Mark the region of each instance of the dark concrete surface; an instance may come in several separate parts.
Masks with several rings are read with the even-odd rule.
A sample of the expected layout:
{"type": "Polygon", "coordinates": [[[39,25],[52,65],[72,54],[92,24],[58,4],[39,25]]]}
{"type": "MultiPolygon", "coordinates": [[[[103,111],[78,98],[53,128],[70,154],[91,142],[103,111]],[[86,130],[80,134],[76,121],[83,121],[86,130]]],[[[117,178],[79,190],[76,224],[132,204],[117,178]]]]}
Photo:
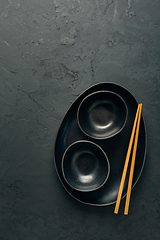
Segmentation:
{"type": "Polygon", "coordinates": [[[130,240],[134,239],[141,240],[160,240],[160,234],[160,136],[160,127],[159,123],[160,117],[160,28],[160,0],[142,0],[104,0],[23,0],[0,0],[0,240],[96,240],[130,240]],[[114,205],[103,207],[93,207],[82,204],[75,200],[63,189],[55,171],[53,158],[54,146],[57,132],[64,115],[77,96],[87,88],[96,83],[106,81],[118,83],[129,90],[136,97],[137,101],[143,103],[143,114],[145,119],[148,137],[148,146],[145,166],[141,178],[132,192],[129,215],[123,215],[124,203],[123,199],[118,216],[114,214],[114,205]]]}

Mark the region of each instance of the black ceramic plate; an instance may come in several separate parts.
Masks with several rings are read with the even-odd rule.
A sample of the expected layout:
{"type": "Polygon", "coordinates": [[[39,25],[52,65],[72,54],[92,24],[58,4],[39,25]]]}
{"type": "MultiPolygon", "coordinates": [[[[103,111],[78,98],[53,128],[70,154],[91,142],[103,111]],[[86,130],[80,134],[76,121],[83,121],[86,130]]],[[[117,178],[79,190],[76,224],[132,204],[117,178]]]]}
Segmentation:
{"type": "MultiPolygon", "coordinates": [[[[129,91],[118,85],[113,83],[100,83],[93,86],[88,89],[79,96],[71,106],[64,118],[59,129],[56,140],[55,145],[55,155],[54,157],[56,170],[63,186],[67,190],[70,195],[79,201],[89,205],[102,206],[112,204],[116,201],[117,197],[122,173],[128,146],[133,124],[138,104],[136,100],[129,91]],[[61,164],[63,155],[67,147],[72,143],[79,140],[89,140],[94,142],[100,146],[104,150],[108,157],[110,164],[110,174],[106,184],[103,185],[103,187],[92,192],[80,192],[70,187],[65,181],[63,177],[61,164]],[[105,140],[95,140],[88,137],[81,131],[78,125],[77,120],[77,110],[79,105],[84,98],[88,95],[94,92],[104,90],[115,92],[123,98],[127,105],[128,109],[128,118],[126,124],[124,128],[120,133],[113,137],[105,140]]],[[[145,160],[146,150],[146,131],[143,116],[141,117],[140,127],[135,166],[133,180],[133,188],[138,180],[142,172],[145,160]]],[[[123,192],[123,198],[127,191],[127,185],[129,173],[129,170],[128,170],[123,192]]]]}

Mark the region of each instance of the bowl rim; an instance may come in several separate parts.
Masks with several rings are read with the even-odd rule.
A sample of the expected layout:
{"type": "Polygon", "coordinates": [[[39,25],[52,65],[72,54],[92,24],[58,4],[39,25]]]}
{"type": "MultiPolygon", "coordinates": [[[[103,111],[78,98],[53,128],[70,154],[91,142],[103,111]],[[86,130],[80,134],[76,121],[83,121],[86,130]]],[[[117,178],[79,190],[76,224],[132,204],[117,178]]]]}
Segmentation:
{"type": "Polygon", "coordinates": [[[88,95],[83,99],[82,100],[79,105],[77,111],[77,120],[79,127],[84,134],[93,139],[99,140],[103,140],[111,138],[118,134],[122,131],[125,126],[127,122],[128,116],[128,108],[126,103],[124,99],[118,94],[112,91],[106,90],[99,90],[101,91],[97,91],[92,93],[88,95]],[[93,95],[99,94],[100,93],[110,93],[117,96],[119,98],[120,98],[124,105],[126,110],[126,113],[125,120],[121,128],[116,132],[108,136],[102,137],[97,137],[90,134],[85,131],[81,125],[79,119],[80,111],[81,107],[85,100],[92,96],[93,95]]]}
{"type": "Polygon", "coordinates": [[[64,179],[69,186],[74,189],[80,192],[91,192],[96,191],[96,190],[101,188],[107,181],[109,177],[110,173],[110,163],[107,155],[101,147],[97,144],[91,141],[87,140],[79,140],[77,141],[76,141],[70,144],[66,149],[63,155],[61,164],[62,170],[62,172],[64,179]],[[77,188],[73,186],[73,185],[69,183],[64,172],[64,162],[66,154],[70,148],[74,145],[78,144],[79,143],[88,143],[95,146],[96,147],[102,152],[106,160],[106,162],[108,166],[108,170],[106,174],[105,180],[97,187],[89,190],[87,188],[86,190],[84,189],[77,188]]]}

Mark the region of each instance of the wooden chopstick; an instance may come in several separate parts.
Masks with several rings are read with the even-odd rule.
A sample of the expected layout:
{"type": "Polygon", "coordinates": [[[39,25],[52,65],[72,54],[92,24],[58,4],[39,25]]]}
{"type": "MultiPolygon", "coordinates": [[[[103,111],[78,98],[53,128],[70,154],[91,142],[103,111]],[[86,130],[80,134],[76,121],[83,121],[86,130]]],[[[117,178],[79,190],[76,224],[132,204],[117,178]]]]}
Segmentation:
{"type": "Polygon", "coordinates": [[[138,117],[140,106],[140,104],[138,104],[138,106],[134,122],[132,131],[129,144],[127,153],[124,167],[123,171],[120,185],[117,199],[114,212],[116,214],[118,214],[119,208],[120,203],[123,190],[125,180],[128,166],[129,161],[130,157],[130,155],[132,147],[135,131],[138,117]]]}
{"type": "Polygon", "coordinates": [[[132,185],[133,175],[135,162],[137,147],[139,132],[140,122],[141,116],[142,104],[140,104],[139,113],[137,125],[134,144],[132,156],[132,158],[130,172],[128,184],[128,186],[126,200],[124,214],[127,215],[128,215],[128,214],[130,199],[132,185]]]}

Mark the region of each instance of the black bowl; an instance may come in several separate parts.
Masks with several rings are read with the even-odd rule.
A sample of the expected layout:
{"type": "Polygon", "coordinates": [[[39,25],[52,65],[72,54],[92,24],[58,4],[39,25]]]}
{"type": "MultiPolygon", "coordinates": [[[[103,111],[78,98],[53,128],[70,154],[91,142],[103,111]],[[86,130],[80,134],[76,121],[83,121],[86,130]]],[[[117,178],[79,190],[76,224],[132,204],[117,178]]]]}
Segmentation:
{"type": "Polygon", "coordinates": [[[124,100],[117,94],[113,92],[109,91],[99,91],[91,94],[84,98],[80,104],[77,113],[77,117],[79,126],[84,133],[90,137],[97,139],[106,139],[111,137],[119,133],[124,127],[126,123],[127,119],[128,111],[127,106],[124,100]]]}
{"type": "Polygon", "coordinates": [[[66,150],[63,156],[62,163],[62,170],[65,181],[73,188],[79,191],[87,192],[96,190],[103,186],[106,182],[108,178],[110,170],[110,165],[107,156],[103,150],[96,144],[92,142],[84,140],[83,140],[72,143],[66,150]]]}

